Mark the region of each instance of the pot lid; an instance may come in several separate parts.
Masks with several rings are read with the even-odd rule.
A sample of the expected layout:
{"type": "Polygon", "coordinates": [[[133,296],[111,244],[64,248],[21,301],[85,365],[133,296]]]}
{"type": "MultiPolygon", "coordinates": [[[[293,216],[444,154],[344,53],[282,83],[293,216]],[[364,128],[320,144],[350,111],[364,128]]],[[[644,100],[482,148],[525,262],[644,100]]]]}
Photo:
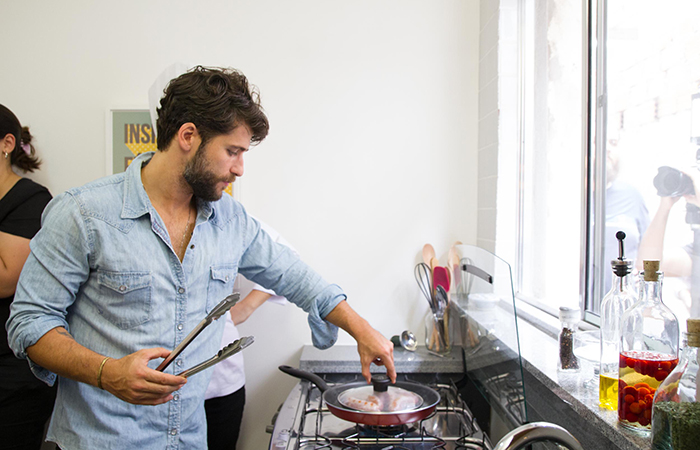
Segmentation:
{"type": "Polygon", "coordinates": [[[423,399],[420,395],[402,388],[393,386],[389,386],[386,391],[378,391],[370,385],[347,389],[338,395],[338,402],[349,409],[366,412],[406,412],[413,411],[419,408],[424,404],[423,399]]]}

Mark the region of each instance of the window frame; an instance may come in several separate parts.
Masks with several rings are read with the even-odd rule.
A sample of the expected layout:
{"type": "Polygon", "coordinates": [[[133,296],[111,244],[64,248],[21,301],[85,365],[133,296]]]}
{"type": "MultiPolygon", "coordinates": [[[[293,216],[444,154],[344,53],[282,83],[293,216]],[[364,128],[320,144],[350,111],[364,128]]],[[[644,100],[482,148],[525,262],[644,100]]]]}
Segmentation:
{"type": "MultiPolygon", "coordinates": [[[[596,218],[601,218],[600,224],[605,224],[605,190],[595,191],[594,186],[605,186],[605,164],[595,164],[599,161],[605,162],[606,114],[605,46],[597,44],[605,41],[605,12],[607,8],[607,0],[583,0],[582,5],[582,49],[581,80],[582,84],[581,139],[580,147],[582,177],[581,196],[580,252],[579,303],[583,320],[595,325],[599,325],[599,315],[593,312],[592,307],[596,295],[601,300],[603,295],[602,272],[605,268],[603,252],[605,226],[596,226],[596,218]]],[[[519,115],[519,134],[516,213],[515,286],[517,298],[553,316],[557,316],[558,310],[555,306],[523,293],[521,289],[524,280],[523,267],[524,256],[525,198],[523,167],[528,149],[527,137],[526,90],[525,64],[527,52],[524,32],[525,22],[525,2],[518,2],[520,88],[517,108],[519,115]]]]}
{"type": "Polygon", "coordinates": [[[584,163],[584,195],[582,206],[586,211],[583,215],[581,253],[584,257],[580,293],[580,303],[583,320],[596,325],[600,324],[600,316],[592,310],[596,300],[602,301],[603,294],[603,272],[606,268],[604,259],[605,189],[596,190],[594,186],[605,186],[606,157],[605,153],[607,134],[607,110],[606,49],[605,43],[607,38],[606,27],[607,0],[585,0],[583,64],[586,71],[582,79],[586,85],[584,91],[585,96],[582,129],[585,137],[582,143],[584,163]]]}
{"type": "MultiPolygon", "coordinates": [[[[501,108],[515,108],[516,120],[505,125],[518,127],[518,145],[499,147],[503,160],[511,156],[517,163],[516,173],[508,166],[499,169],[499,177],[509,178],[517,185],[502,195],[508,201],[498,202],[508,213],[499,221],[498,240],[503,241],[499,252],[506,252],[514,262],[514,287],[516,297],[547,314],[549,318],[558,316],[557,301],[570,306],[578,304],[585,327],[596,326],[600,323],[599,307],[605,294],[606,279],[610,274],[610,259],[614,249],[608,248],[606,257],[606,241],[610,241],[606,212],[606,182],[608,137],[614,137],[626,123],[620,122],[621,128],[608,123],[608,118],[614,119],[618,105],[617,59],[607,61],[607,57],[616,58],[618,33],[615,11],[618,5],[607,0],[584,0],[580,6],[580,16],[574,16],[579,5],[567,5],[566,14],[559,17],[548,8],[559,6],[550,0],[523,0],[518,3],[518,43],[519,95],[509,103],[499,104],[501,108]],[[571,103],[580,88],[580,107],[555,110],[557,120],[580,133],[565,146],[572,151],[580,151],[580,166],[564,172],[581,179],[569,184],[573,187],[570,205],[575,207],[566,209],[572,220],[566,224],[567,232],[578,226],[578,233],[571,231],[572,241],[566,236],[557,236],[560,240],[565,239],[567,244],[553,252],[546,235],[542,243],[532,232],[533,226],[541,226],[543,203],[547,208],[558,203],[544,203],[534,193],[538,186],[529,176],[533,163],[543,167],[541,156],[548,151],[557,152],[562,142],[540,140],[542,121],[530,129],[532,116],[542,117],[542,106],[531,102],[533,93],[544,86],[560,94],[556,83],[563,79],[570,80],[579,73],[581,80],[574,80],[580,87],[569,86],[567,100],[571,103]],[[544,45],[553,45],[555,62],[557,40],[567,18],[569,26],[562,42],[568,42],[580,32],[581,42],[568,46],[568,63],[581,66],[557,78],[544,78],[539,71],[549,70],[547,61],[542,64],[540,53],[530,67],[533,48],[541,52],[544,45]],[[558,276],[550,265],[545,264],[534,255],[542,254],[549,261],[562,255],[567,264],[578,264],[574,269],[560,272],[567,278],[553,282],[553,290],[548,289],[549,281],[536,278],[542,276],[558,276]],[[549,269],[541,274],[531,274],[532,267],[549,269]],[[576,189],[580,189],[580,205],[575,204],[576,189]],[[506,223],[509,215],[515,213],[515,223],[506,223]],[[542,253],[533,252],[533,246],[543,246],[542,253]],[[581,25],[571,26],[572,19],[580,19],[581,25]],[[558,288],[561,300],[551,298],[558,288]],[[536,208],[531,207],[533,197],[539,202],[536,208]],[[580,118],[571,116],[568,112],[580,112],[580,118]],[[553,17],[556,28],[548,28],[553,17]],[[572,212],[581,216],[573,219],[572,212]],[[617,91],[608,92],[609,86],[617,91]],[[543,39],[542,34],[552,33],[543,39]],[[575,143],[580,137],[580,147],[575,143]],[[608,67],[616,71],[608,73],[608,67]]],[[[698,72],[695,64],[691,81],[697,90],[684,88],[682,94],[690,96],[690,110],[687,105],[670,102],[673,106],[665,116],[654,116],[655,121],[675,132],[685,115],[689,115],[690,136],[695,156],[695,167],[700,170],[700,104],[700,84],[697,80],[698,72]],[[678,114],[679,119],[669,121],[674,114],[678,114]]],[[[693,261],[690,287],[679,285],[685,282],[680,276],[674,276],[674,282],[664,286],[671,293],[677,309],[690,300],[689,311],[681,310],[681,315],[697,316],[700,309],[700,257],[691,254],[693,261]]],[[[647,205],[653,191],[650,186],[638,186],[647,205]]],[[[685,245],[686,233],[675,233],[674,248],[685,245]]],[[[699,227],[693,222],[693,242],[700,242],[699,227]]],[[[649,177],[649,172],[638,157],[633,163],[649,177]]],[[[549,153],[558,165],[551,166],[560,173],[561,161],[555,158],[561,154],[549,153]]],[[[671,164],[682,168],[684,163],[670,157],[671,164]]],[[[697,30],[685,40],[696,42],[697,30]]],[[[542,103],[557,109],[558,103],[550,103],[545,99],[542,103]]],[[[666,159],[655,160],[659,167],[666,165],[666,159]]],[[[674,139],[675,147],[684,146],[682,140],[674,139]]],[[[648,227],[656,216],[650,210],[648,227]]],[[[680,213],[676,212],[674,224],[678,223],[680,213]]],[[[561,185],[561,180],[556,180],[555,188],[561,185]]],[[[546,210],[547,215],[558,219],[546,210]]],[[[664,239],[669,240],[668,232],[664,239]]]]}

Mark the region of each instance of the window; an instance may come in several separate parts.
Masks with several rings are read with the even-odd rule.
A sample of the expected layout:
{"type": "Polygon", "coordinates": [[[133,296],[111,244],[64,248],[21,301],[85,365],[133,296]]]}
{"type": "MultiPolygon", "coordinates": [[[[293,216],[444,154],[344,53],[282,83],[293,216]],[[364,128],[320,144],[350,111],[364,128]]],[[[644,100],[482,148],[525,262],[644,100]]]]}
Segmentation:
{"type": "MultiPolygon", "coordinates": [[[[700,25],[697,20],[700,8],[695,0],[677,0],[662,4],[649,0],[643,0],[631,3],[623,0],[601,0],[596,6],[601,12],[597,35],[599,53],[605,52],[598,68],[598,119],[595,144],[601,167],[605,158],[605,192],[596,192],[597,198],[604,198],[606,227],[603,240],[597,245],[605,259],[592,265],[597,280],[607,280],[597,286],[587,302],[587,309],[597,314],[600,296],[609,287],[609,278],[604,278],[601,273],[609,274],[609,260],[618,255],[614,235],[617,228],[626,231],[627,257],[641,259],[660,259],[664,278],[663,299],[681,321],[681,330],[691,310],[691,290],[700,277],[694,281],[691,276],[695,229],[700,225],[700,208],[681,196],[674,184],[679,181],[680,170],[694,177],[700,174],[697,159],[698,143],[691,127],[691,105],[700,85],[700,25]],[[673,169],[660,169],[663,165],[673,169]]],[[[695,317],[700,312],[696,294],[695,317]]]]}
{"type": "MultiPolygon", "coordinates": [[[[559,306],[576,306],[579,302],[581,238],[582,221],[581,194],[583,159],[581,154],[583,97],[582,40],[582,8],[574,2],[555,0],[556,8],[548,9],[546,1],[526,0],[518,3],[518,23],[503,24],[504,27],[520,27],[519,46],[516,56],[520,62],[520,96],[517,106],[514,98],[502,96],[501,111],[518,108],[520,121],[514,124],[503,123],[501,127],[518,126],[519,167],[510,186],[500,191],[519,192],[517,235],[518,248],[514,266],[517,296],[555,315],[559,306]]],[[[502,135],[500,144],[503,149],[503,139],[508,137],[502,135]]]]}
{"type": "Polygon", "coordinates": [[[583,306],[586,320],[596,323],[600,303],[611,282],[610,260],[617,257],[618,249],[615,233],[619,230],[626,232],[625,247],[627,259],[661,259],[665,275],[663,299],[683,324],[687,316],[700,316],[700,275],[700,262],[692,264],[700,249],[700,201],[689,195],[679,195],[684,180],[692,190],[694,178],[700,190],[700,53],[700,1],[678,0],[661,4],[655,1],[593,0],[587,6],[564,0],[525,0],[519,3],[517,16],[510,25],[518,28],[519,95],[509,99],[502,94],[499,108],[519,111],[517,165],[510,188],[518,192],[517,251],[514,268],[518,296],[554,314],[559,306],[583,306]]]}

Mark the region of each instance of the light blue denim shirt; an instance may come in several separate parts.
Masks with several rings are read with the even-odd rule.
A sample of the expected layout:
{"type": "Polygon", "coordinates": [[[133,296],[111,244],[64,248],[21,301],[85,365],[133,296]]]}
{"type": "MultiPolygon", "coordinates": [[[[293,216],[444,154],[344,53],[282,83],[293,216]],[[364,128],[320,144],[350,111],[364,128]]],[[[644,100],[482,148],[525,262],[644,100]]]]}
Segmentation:
{"type": "MultiPolygon", "coordinates": [[[[235,277],[239,272],[247,278],[284,296],[307,312],[314,345],[321,348],[331,347],[337,338],[337,328],[322,319],[346,297],[339,287],[327,283],[285,246],[276,244],[245,211],[243,207],[226,194],[217,202],[199,202],[195,229],[182,263],[178,260],[163,222],[149,200],[141,181],[141,167],[153,154],[149,153],[136,158],[125,173],[107,177],[59,195],[47,206],[42,219],[42,229],[30,243],[31,253],[21,274],[7,327],[10,345],[17,357],[26,358],[26,349],[54,327],[65,327],[78,343],[102,355],[120,358],[141,349],[156,347],[175,348],[215,305],[232,292],[235,277]]],[[[192,377],[170,402],[156,406],[131,405],[91,385],[62,378],[47,437],[65,450],[124,449],[201,449],[206,447],[206,425],[203,401],[212,368],[192,377]]],[[[224,322],[216,321],[201,333],[165,371],[178,373],[215,355],[219,351],[224,322]]],[[[51,385],[57,376],[29,360],[30,367],[37,376],[51,385]]],[[[148,365],[154,369],[162,359],[156,359],[148,365]]]]}

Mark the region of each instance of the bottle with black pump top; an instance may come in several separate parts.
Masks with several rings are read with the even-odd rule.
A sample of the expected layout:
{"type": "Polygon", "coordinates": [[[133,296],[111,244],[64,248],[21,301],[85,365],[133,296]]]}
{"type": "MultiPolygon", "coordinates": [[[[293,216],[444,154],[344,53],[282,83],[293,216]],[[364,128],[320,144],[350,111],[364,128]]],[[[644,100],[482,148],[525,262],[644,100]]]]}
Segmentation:
{"type": "Polygon", "coordinates": [[[621,327],[620,320],[624,311],[630,308],[636,300],[636,293],[630,280],[634,262],[625,258],[624,247],[624,240],[626,236],[623,231],[619,231],[615,234],[619,244],[619,258],[610,261],[613,273],[612,287],[609,292],[605,295],[601,304],[600,317],[600,344],[599,401],[601,407],[615,411],[617,410],[618,394],[618,380],[620,345],[620,337],[621,327]]]}

